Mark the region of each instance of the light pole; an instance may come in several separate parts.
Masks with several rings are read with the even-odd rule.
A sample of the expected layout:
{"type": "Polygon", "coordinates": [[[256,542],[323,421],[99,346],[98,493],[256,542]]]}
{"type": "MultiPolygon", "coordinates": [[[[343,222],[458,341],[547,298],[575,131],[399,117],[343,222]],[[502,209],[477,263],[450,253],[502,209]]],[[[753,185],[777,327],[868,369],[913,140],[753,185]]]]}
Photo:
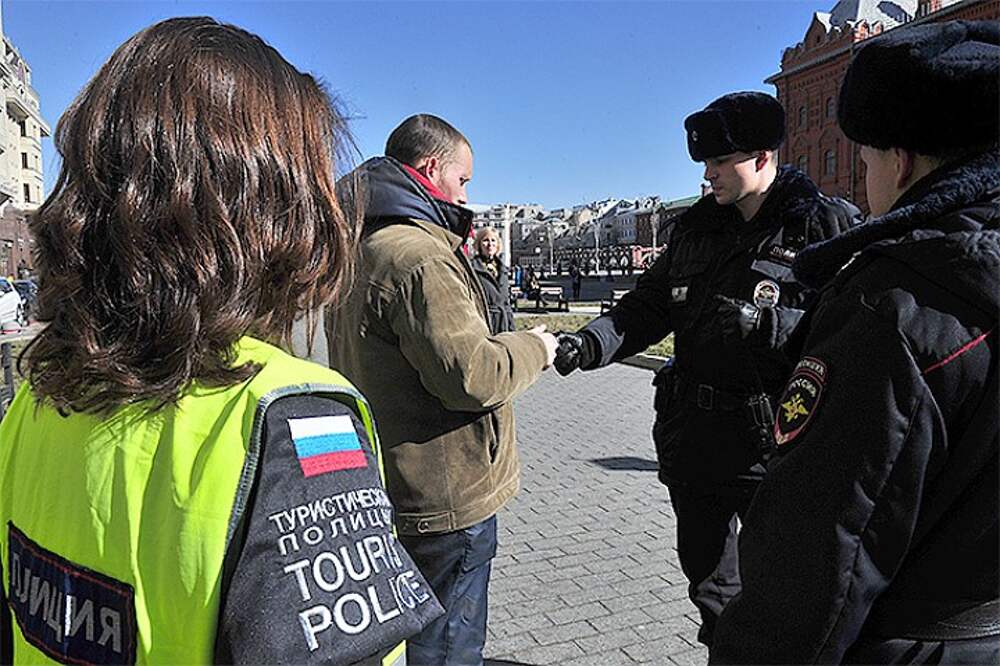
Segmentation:
{"type": "Polygon", "coordinates": [[[595,239],[595,273],[599,275],[600,269],[600,260],[599,256],[600,246],[599,242],[600,220],[595,221],[594,231],[595,239]]]}
{"type": "Polygon", "coordinates": [[[658,213],[651,213],[650,219],[652,238],[652,253],[650,259],[650,263],[655,260],[656,256],[657,242],[657,235],[660,217],[658,213]]]}
{"type": "Polygon", "coordinates": [[[554,273],[554,251],[552,229],[550,224],[547,229],[547,233],[549,244],[549,271],[550,275],[554,273]]]}
{"type": "Polygon", "coordinates": [[[513,264],[511,254],[511,247],[512,243],[511,234],[510,204],[505,202],[504,207],[503,232],[503,259],[509,267],[513,268],[513,264]]]}

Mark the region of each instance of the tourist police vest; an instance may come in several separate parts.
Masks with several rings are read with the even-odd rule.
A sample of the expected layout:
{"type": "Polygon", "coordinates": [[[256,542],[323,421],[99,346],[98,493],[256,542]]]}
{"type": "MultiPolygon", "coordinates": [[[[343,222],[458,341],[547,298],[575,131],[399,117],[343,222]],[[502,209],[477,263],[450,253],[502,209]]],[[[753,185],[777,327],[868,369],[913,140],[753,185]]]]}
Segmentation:
{"type": "MultiPolygon", "coordinates": [[[[0,548],[6,597],[28,622],[13,621],[14,653],[20,663],[65,659],[51,645],[70,642],[78,660],[94,663],[211,663],[219,614],[224,556],[253,482],[260,451],[265,408],[279,397],[301,394],[333,394],[349,405],[363,422],[382,471],[376,436],[367,402],[339,373],[295,358],[263,342],[246,337],[237,344],[237,364],[253,362],[262,368],[253,378],[236,386],[213,388],[195,385],[175,404],[150,414],[137,405],[125,407],[106,417],[76,412],[63,416],[50,406],[38,404],[27,383],[22,385],[0,427],[0,548]],[[46,581],[70,580],[62,591],[46,581]]],[[[402,652],[402,643],[382,663],[391,665],[402,652]]]]}

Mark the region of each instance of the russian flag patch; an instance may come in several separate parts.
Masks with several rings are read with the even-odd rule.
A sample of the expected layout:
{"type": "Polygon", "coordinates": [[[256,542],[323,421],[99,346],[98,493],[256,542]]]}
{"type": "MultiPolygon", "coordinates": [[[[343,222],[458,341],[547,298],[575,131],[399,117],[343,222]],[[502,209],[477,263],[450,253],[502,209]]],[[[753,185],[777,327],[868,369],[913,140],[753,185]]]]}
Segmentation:
{"type": "Polygon", "coordinates": [[[309,477],[335,471],[366,467],[367,459],[350,415],[337,415],[296,419],[287,419],[299,463],[305,477],[309,477]]]}

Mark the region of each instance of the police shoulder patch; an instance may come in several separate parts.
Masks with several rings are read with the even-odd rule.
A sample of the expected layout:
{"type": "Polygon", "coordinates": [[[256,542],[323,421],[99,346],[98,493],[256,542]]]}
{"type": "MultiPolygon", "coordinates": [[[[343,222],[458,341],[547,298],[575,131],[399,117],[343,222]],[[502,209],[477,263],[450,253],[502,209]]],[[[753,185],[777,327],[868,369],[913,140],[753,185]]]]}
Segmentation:
{"type": "Polygon", "coordinates": [[[774,435],[777,445],[781,446],[790,442],[802,433],[818,409],[827,380],[827,369],[825,363],[814,357],[804,357],[797,365],[779,402],[774,427],[774,435]]]}
{"type": "Polygon", "coordinates": [[[133,589],[130,585],[72,562],[32,541],[12,523],[8,523],[9,604],[24,639],[52,659],[65,663],[90,664],[134,664],[136,657],[137,628],[133,589]]]}

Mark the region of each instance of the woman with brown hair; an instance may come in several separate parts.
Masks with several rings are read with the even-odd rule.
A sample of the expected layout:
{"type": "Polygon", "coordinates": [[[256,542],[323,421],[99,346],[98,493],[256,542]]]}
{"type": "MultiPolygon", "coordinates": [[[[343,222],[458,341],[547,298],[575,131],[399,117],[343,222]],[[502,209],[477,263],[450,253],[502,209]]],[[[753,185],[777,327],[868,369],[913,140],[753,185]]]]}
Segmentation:
{"type": "Polygon", "coordinates": [[[56,140],[64,162],[55,188],[32,221],[40,279],[38,319],[46,325],[20,359],[27,376],[0,428],[0,547],[4,596],[0,662],[157,663],[258,662],[393,663],[399,642],[441,613],[435,599],[390,530],[392,512],[381,483],[377,436],[366,400],[338,373],[294,358],[273,345],[288,341],[295,318],[334,302],[349,282],[356,240],[355,223],[342,212],[333,189],[339,158],[351,144],[344,120],[312,76],[299,72],[257,36],[207,18],[182,18],[154,24],[122,44],[60,119],[56,140]]]}

